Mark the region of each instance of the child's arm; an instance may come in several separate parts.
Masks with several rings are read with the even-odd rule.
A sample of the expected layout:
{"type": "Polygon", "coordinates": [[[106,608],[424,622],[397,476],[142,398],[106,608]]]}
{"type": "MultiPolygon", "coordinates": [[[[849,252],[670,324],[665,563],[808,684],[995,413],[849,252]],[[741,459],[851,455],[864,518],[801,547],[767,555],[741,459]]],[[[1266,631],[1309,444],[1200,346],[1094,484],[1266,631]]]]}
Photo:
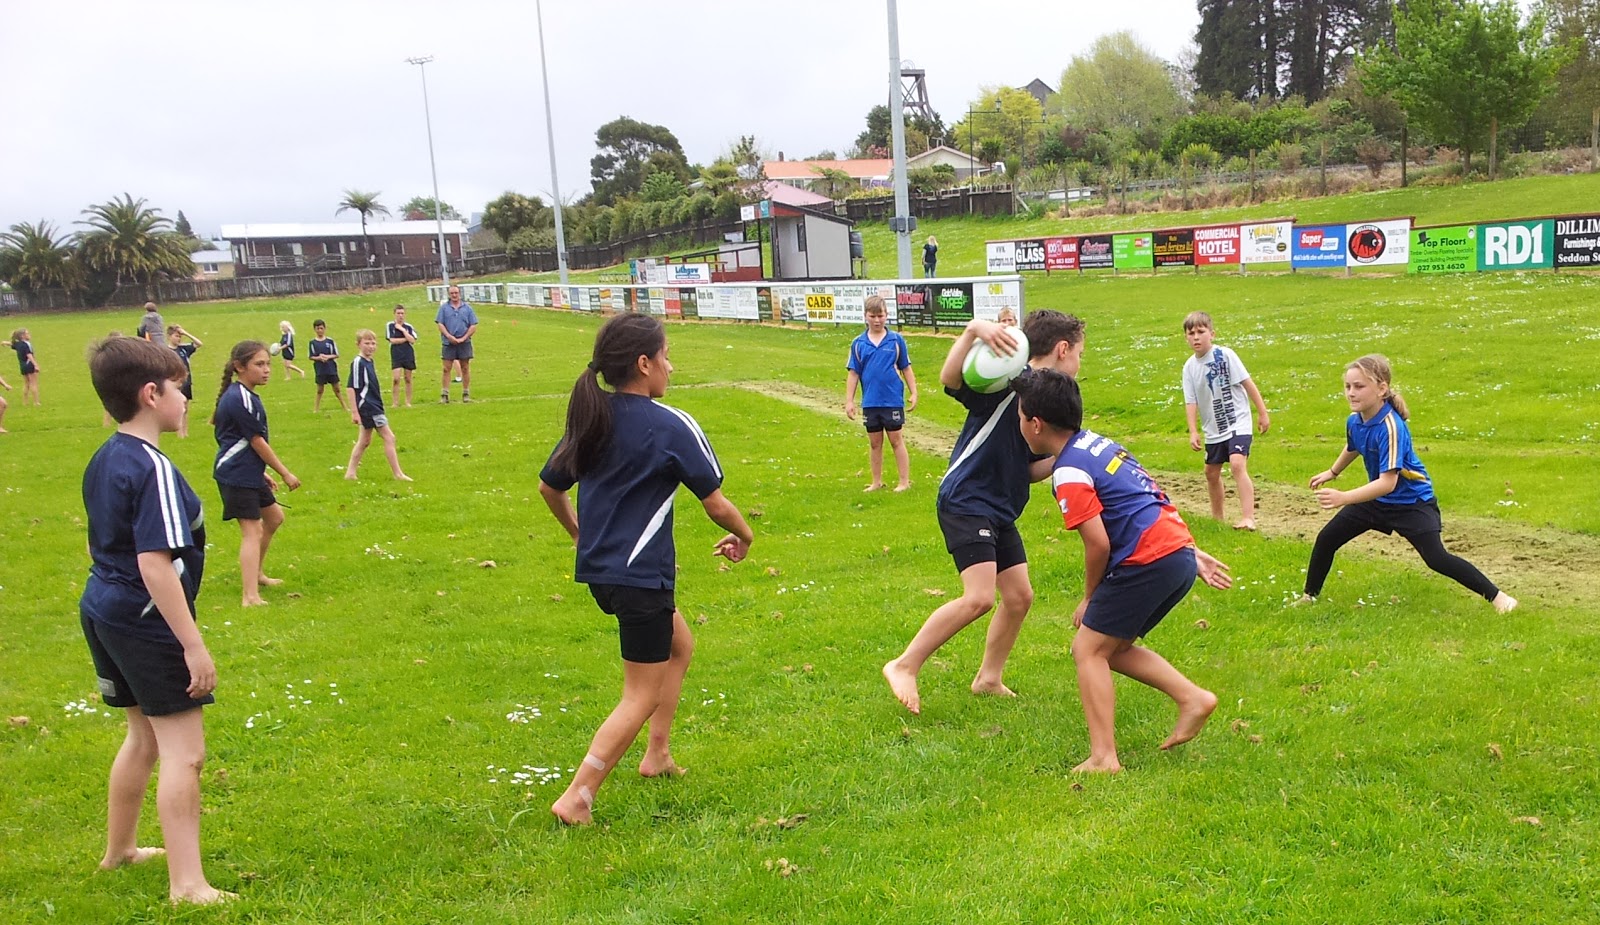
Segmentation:
{"type": "Polygon", "coordinates": [[[12,390],[12,388],[6,380],[2,377],[0,377],[0,387],[4,387],[8,391],[12,390]]]}
{"type": "Polygon", "coordinates": [[[292,491],[300,487],[300,480],[291,472],[287,468],[272,449],[264,437],[258,435],[251,438],[250,446],[265,463],[282,477],[287,488],[292,491]]]}
{"type": "Polygon", "coordinates": [[[344,391],[348,397],[352,423],[360,426],[361,420],[359,412],[357,391],[352,387],[347,386],[344,391]]]}
{"type": "Polygon", "coordinates": [[[1311,478],[1309,485],[1312,489],[1318,489],[1328,482],[1337,479],[1341,472],[1361,456],[1357,453],[1346,448],[1336,460],[1334,464],[1311,478]]]}
{"type": "Polygon", "coordinates": [[[1185,404],[1186,419],[1189,432],[1190,445],[1192,450],[1199,451],[1204,448],[1203,437],[1198,429],[1197,418],[1197,405],[1191,402],[1185,404]]]}
{"type": "Polygon", "coordinates": [[[203,342],[199,339],[185,330],[180,329],[180,333],[193,344],[196,349],[199,349],[203,347],[203,342]]]}
{"type": "Polygon", "coordinates": [[[941,385],[952,390],[961,388],[963,384],[962,367],[967,354],[976,340],[981,340],[998,352],[1008,356],[1015,351],[1016,341],[1007,331],[1006,327],[995,322],[979,319],[972,319],[951,347],[939,375],[941,385]]]}
{"type": "Polygon", "coordinates": [[[1101,516],[1097,514],[1076,526],[1084,545],[1084,566],[1085,588],[1083,597],[1073,614],[1074,627],[1080,627],[1089,602],[1106,572],[1111,550],[1111,544],[1101,516]]]}
{"type": "Polygon", "coordinates": [[[190,612],[181,580],[174,566],[170,552],[163,550],[140,552],[137,558],[141,576],[147,590],[161,615],[183,648],[185,662],[191,675],[187,691],[191,698],[203,697],[214,690],[217,680],[215,666],[190,612]]]}
{"type": "Polygon", "coordinates": [[[730,532],[716,543],[713,554],[722,556],[735,563],[745,558],[753,541],[753,532],[736,506],[718,489],[701,501],[707,515],[713,522],[730,532]]]}
{"type": "Polygon", "coordinates": [[[1377,478],[1358,488],[1348,491],[1341,491],[1330,488],[1320,488],[1315,492],[1319,505],[1324,509],[1366,502],[1387,495],[1395,489],[1399,476],[1399,469],[1380,473],[1377,478]]]}
{"type": "Polygon", "coordinates": [[[540,479],[539,492],[555,518],[576,544],[578,538],[578,524],[575,512],[568,493],[554,488],[540,479]]]}
{"type": "Polygon", "coordinates": [[[1229,566],[1195,546],[1194,550],[1196,558],[1197,572],[1197,577],[1209,585],[1219,590],[1226,590],[1231,587],[1232,580],[1229,574],[1229,566]]]}
{"type": "Polygon", "coordinates": [[[908,365],[902,372],[902,376],[907,386],[908,394],[906,408],[907,413],[913,411],[918,403],[918,389],[913,368],[908,365]]]}
{"type": "Polygon", "coordinates": [[[1265,434],[1270,426],[1270,417],[1260,392],[1252,379],[1246,379],[1242,384],[1256,411],[1259,432],[1265,434]]]}
{"type": "Polygon", "coordinates": [[[844,409],[848,419],[854,420],[856,415],[855,399],[860,378],[859,373],[854,370],[848,370],[845,391],[844,409]]]}

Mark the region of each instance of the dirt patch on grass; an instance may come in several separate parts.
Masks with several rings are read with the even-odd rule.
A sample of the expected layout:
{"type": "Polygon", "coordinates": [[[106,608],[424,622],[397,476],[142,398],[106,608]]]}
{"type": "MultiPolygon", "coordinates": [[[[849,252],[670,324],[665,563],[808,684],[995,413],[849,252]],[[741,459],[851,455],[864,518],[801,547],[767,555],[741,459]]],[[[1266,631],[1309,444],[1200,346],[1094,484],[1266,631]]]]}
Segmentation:
{"type": "MultiPolygon", "coordinates": [[[[1501,520],[1452,514],[1446,517],[1443,538],[1449,550],[1469,560],[1515,597],[1566,605],[1588,605],[1600,595],[1600,537],[1501,520]]],[[[1331,515],[1319,509],[1308,488],[1257,481],[1257,529],[1266,536],[1312,541],[1331,515]]],[[[758,383],[718,383],[716,387],[735,387],[778,399],[820,414],[841,416],[839,395],[822,389],[774,381],[758,383]]],[[[1201,473],[1158,471],[1154,473],[1190,519],[1206,516],[1207,490],[1201,473]]],[[[915,417],[909,417],[904,430],[907,444],[924,452],[948,458],[958,431],[915,417]]],[[[1368,533],[1345,548],[1424,569],[1414,550],[1400,538],[1368,533]]],[[[1229,510],[1236,513],[1236,504],[1231,497],[1229,510]]]]}

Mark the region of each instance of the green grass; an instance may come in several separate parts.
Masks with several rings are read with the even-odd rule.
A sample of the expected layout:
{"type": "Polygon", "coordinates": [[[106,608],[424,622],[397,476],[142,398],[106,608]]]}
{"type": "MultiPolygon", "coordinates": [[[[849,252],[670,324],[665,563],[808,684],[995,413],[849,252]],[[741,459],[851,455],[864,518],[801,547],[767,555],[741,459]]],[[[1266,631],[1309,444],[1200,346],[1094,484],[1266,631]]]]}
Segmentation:
{"type": "MultiPolygon", "coordinates": [[[[1119,681],[1118,732],[1126,774],[1078,782],[1065,772],[1087,752],[1067,640],[1083,574],[1080,543],[1062,530],[1040,488],[1023,521],[1038,600],[1007,672],[1017,701],[970,697],[983,627],[959,635],[923,672],[924,715],[907,717],[877,675],[941,598],[959,588],[932,517],[941,454],[914,450],[912,492],[864,497],[865,439],[832,410],[850,331],[715,324],[672,325],[673,403],[696,415],[720,452],[730,498],[758,516],[751,559],[722,573],[708,551],[718,533],[687,495],[678,506],[679,601],[698,638],[673,752],[693,773],[676,783],[640,781],[627,760],[599,796],[595,829],[560,830],[545,811],[562,784],[512,784],[521,766],[573,768],[619,690],[614,627],[571,580],[571,550],[533,488],[599,319],[506,307],[483,307],[472,406],[430,404],[437,373],[419,369],[418,408],[390,410],[411,485],[391,483],[375,449],[355,485],[339,478],[354,432],[337,410],[314,418],[307,380],[265,387],[276,449],[303,481],[270,558],[287,583],[263,610],[237,610],[237,530],[220,522],[204,421],[227,346],[320,315],[340,342],[385,320],[393,301],[423,302],[415,290],[167,309],[200,338],[195,437],[162,443],[206,501],[212,546],[199,614],[223,680],[209,720],[203,847],[212,882],[244,894],[236,906],[197,913],[167,909],[163,866],[99,875],[107,766],[120,738],[118,719],[63,709],[94,694],[75,609],[85,570],[79,477],[103,432],[82,365],[83,344],[134,315],[94,313],[26,318],[43,366],[44,408],[11,406],[0,441],[0,711],[30,724],[0,727],[0,922],[860,922],[973,921],[1574,922],[1600,919],[1594,679],[1600,660],[1591,558],[1561,558],[1595,546],[1594,374],[1600,361],[1599,278],[1564,273],[1432,279],[1212,275],[1028,279],[1028,305],[1074,310],[1090,322],[1082,379],[1095,427],[1123,441],[1171,488],[1202,544],[1233,565],[1234,591],[1195,590],[1150,642],[1223,701],[1201,738],[1172,755],[1156,751],[1173,717],[1160,695],[1119,681]],[[1391,355],[1454,540],[1528,606],[1504,618],[1410,558],[1346,551],[1316,608],[1285,611],[1324,515],[1308,511],[1303,481],[1337,454],[1344,412],[1337,388],[1343,362],[1375,348],[1391,355]],[[1272,530],[1241,536],[1204,519],[1175,385],[1185,352],[1178,321],[1192,307],[1214,312],[1221,342],[1238,348],[1275,412],[1252,463],[1272,530]]],[[[910,337],[925,399],[909,425],[917,446],[946,446],[961,414],[933,381],[948,338],[910,337]]],[[[158,839],[152,797],[142,830],[158,839]]]]}

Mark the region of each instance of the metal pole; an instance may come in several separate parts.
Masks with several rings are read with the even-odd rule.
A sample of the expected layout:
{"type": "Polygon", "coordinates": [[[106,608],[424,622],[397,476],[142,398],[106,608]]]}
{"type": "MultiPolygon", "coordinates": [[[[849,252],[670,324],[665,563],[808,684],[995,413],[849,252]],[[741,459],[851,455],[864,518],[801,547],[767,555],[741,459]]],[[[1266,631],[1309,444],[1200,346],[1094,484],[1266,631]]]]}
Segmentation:
{"type": "Polygon", "coordinates": [[[437,173],[431,129],[431,119],[426,82],[425,65],[434,60],[432,55],[407,58],[407,62],[418,66],[422,76],[422,83],[431,172],[433,186],[437,231],[440,254],[441,274],[443,283],[447,288],[450,283],[448,264],[449,257],[442,226],[442,208],[437,180],[437,173]]]}
{"type": "Polygon", "coordinates": [[[894,192],[896,215],[895,223],[898,260],[898,279],[911,279],[911,255],[910,214],[906,165],[902,84],[896,0],[887,0],[890,66],[891,118],[894,169],[894,192]]]}
{"type": "Polygon", "coordinates": [[[559,277],[561,286],[567,286],[569,282],[567,252],[564,238],[563,209],[557,176],[556,156],[544,38],[542,26],[542,0],[536,0],[536,19],[538,26],[544,99],[546,114],[553,202],[552,206],[555,226],[559,277]]]}

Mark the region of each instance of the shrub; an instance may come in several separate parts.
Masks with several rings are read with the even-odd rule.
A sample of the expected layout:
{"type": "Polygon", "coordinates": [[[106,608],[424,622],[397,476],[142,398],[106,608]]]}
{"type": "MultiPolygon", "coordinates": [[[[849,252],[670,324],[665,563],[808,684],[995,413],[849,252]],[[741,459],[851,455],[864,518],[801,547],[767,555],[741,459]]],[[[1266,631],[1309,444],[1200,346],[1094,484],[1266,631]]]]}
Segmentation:
{"type": "Polygon", "coordinates": [[[1410,162],[1414,165],[1420,167],[1426,166],[1432,152],[1428,146],[1424,145],[1414,145],[1407,148],[1406,155],[1410,162]]]}
{"type": "Polygon", "coordinates": [[[1355,153],[1358,161],[1368,169],[1374,179],[1380,178],[1393,152],[1393,146],[1388,142],[1374,136],[1369,136],[1355,145],[1355,153]]]}
{"type": "Polygon", "coordinates": [[[553,228],[538,228],[526,227],[514,232],[506,244],[507,253],[522,253],[532,251],[553,251],[557,245],[553,228]]]}
{"type": "Polygon", "coordinates": [[[1281,170],[1294,172],[1300,169],[1304,159],[1304,147],[1297,143],[1276,142],[1271,150],[1271,155],[1281,170]]]}

